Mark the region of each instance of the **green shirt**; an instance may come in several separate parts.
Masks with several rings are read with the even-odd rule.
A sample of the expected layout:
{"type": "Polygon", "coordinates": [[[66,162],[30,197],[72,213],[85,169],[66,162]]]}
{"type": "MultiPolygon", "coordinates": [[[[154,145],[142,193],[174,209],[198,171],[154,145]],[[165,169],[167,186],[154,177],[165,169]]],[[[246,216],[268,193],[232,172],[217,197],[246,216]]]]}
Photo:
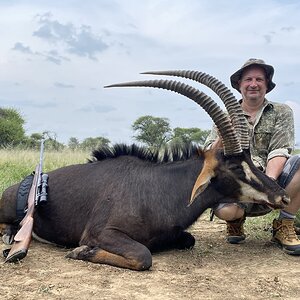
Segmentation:
{"type": "MultiPolygon", "coordinates": [[[[255,165],[264,171],[269,160],[277,156],[289,157],[294,147],[294,122],[292,109],[288,105],[272,102],[265,99],[264,105],[256,117],[255,123],[253,124],[249,123],[250,117],[245,111],[244,114],[248,122],[250,142],[250,151],[252,159],[255,165]]],[[[204,145],[204,148],[208,148],[217,137],[217,132],[214,126],[204,145]]]]}

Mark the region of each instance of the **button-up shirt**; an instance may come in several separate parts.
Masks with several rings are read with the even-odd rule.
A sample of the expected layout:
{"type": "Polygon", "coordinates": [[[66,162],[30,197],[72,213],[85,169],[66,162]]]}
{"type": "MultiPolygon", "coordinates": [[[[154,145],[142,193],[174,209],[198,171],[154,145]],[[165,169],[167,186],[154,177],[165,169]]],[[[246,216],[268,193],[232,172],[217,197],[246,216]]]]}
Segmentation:
{"type": "MultiPolygon", "coordinates": [[[[244,114],[248,122],[250,142],[250,151],[253,162],[259,168],[264,171],[269,160],[277,156],[290,157],[292,151],[294,146],[294,122],[292,109],[288,105],[269,101],[265,99],[264,104],[260,111],[257,114],[254,123],[251,122],[250,116],[245,111],[244,114]]],[[[204,145],[206,149],[214,142],[217,137],[217,132],[214,126],[204,145]]]]}

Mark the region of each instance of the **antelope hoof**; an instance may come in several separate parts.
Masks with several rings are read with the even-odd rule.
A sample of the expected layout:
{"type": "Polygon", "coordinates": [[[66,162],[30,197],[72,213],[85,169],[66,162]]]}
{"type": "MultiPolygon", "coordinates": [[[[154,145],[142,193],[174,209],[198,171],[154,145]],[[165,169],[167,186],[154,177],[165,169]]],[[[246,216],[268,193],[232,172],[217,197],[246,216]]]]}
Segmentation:
{"type": "Polygon", "coordinates": [[[81,253],[85,251],[88,251],[89,249],[89,247],[85,245],[78,247],[74,249],[66,255],[66,258],[76,259],[80,259],[78,258],[81,253]]]}
{"type": "Polygon", "coordinates": [[[3,243],[7,245],[11,245],[13,243],[14,239],[14,235],[4,234],[2,237],[2,239],[3,243]]]}

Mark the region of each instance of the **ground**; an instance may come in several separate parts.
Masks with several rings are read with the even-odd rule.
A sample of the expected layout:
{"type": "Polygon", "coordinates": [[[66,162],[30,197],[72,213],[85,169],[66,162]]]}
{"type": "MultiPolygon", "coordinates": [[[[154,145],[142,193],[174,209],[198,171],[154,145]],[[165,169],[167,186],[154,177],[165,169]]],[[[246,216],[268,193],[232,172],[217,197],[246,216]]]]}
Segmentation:
{"type": "MultiPolygon", "coordinates": [[[[291,256],[284,253],[266,238],[259,239],[249,236],[243,245],[230,245],[225,242],[225,222],[218,220],[209,223],[208,217],[202,216],[189,231],[196,237],[196,244],[192,250],[182,251],[175,250],[159,253],[153,255],[153,266],[149,271],[139,272],[103,265],[68,259],[64,257],[69,250],[32,241],[27,257],[17,264],[8,264],[0,263],[0,299],[10,300],[15,299],[92,299],[127,300],[205,299],[300,299],[300,257],[291,256]]],[[[0,244],[1,250],[5,248],[5,244],[0,244]]]]}

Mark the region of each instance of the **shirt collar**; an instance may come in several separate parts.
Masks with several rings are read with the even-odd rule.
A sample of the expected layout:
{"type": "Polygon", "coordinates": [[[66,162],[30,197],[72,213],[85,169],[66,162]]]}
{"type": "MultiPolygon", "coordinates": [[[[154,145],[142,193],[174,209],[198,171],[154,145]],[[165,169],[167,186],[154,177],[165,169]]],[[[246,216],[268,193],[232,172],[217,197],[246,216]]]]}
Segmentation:
{"type": "MultiPolygon", "coordinates": [[[[272,102],[268,101],[265,97],[264,99],[264,102],[262,107],[261,110],[263,110],[267,107],[273,108],[274,104],[273,106],[272,102]]],[[[240,99],[238,102],[240,103],[238,104],[241,104],[243,100],[244,99],[240,99]]],[[[244,114],[244,115],[248,116],[248,114],[244,111],[243,110],[244,114]]]]}

